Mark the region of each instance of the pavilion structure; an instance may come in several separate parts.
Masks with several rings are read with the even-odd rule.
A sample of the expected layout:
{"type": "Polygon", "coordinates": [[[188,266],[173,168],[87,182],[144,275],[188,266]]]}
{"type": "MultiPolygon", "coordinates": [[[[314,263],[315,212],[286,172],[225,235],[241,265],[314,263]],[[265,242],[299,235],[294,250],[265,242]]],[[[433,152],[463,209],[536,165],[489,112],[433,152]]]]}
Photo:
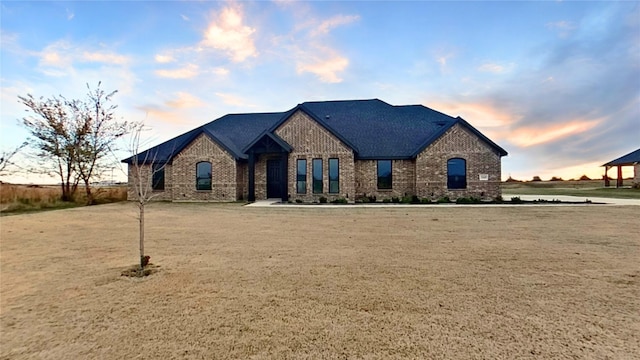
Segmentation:
{"type": "Polygon", "coordinates": [[[622,167],[627,166],[633,166],[634,170],[634,177],[633,184],[640,184],[640,148],[627,154],[602,165],[605,169],[604,179],[606,188],[610,186],[610,182],[607,172],[613,167],[617,167],[617,173],[616,188],[623,187],[622,167]]]}

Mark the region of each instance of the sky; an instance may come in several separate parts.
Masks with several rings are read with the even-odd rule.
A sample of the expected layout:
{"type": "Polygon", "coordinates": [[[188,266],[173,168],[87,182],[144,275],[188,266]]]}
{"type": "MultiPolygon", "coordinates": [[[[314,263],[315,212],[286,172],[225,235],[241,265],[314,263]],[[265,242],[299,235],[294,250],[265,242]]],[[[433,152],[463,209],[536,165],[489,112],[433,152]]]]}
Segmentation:
{"type": "MultiPolygon", "coordinates": [[[[510,153],[502,162],[503,177],[530,180],[533,176],[577,178],[584,174],[599,179],[605,170],[600,165],[640,147],[640,2],[504,1],[276,1],[100,1],[54,2],[0,1],[0,80],[1,84],[0,135],[2,150],[17,146],[29,135],[19,124],[27,109],[18,102],[18,95],[82,97],[101,80],[104,90],[119,90],[114,99],[119,120],[144,121],[149,129],[144,142],[150,147],[229,113],[285,111],[304,101],[366,99],[377,98],[394,105],[420,104],[466,120],[510,153]]],[[[26,182],[46,181],[23,173],[12,180],[26,182]]],[[[117,170],[117,179],[127,178],[117,170]]]]}

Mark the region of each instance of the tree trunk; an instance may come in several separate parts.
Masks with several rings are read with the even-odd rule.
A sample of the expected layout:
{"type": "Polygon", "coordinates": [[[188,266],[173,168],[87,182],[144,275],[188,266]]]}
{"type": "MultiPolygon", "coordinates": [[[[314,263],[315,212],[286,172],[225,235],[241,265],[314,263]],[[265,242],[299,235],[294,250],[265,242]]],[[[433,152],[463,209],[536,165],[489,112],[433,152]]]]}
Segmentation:
{"type": "Polygon", "coordinates": [[[140,237],[139,241],[140,253],[140,266],[141,270],[144,269],[145,264],[144,245],[144,210],[145,204],[141,202],[139,204],[139,230],[140,234],[139,235],[140,237]]]}
{"type": "Polygon", "coordinates": [[[94,205],[95,203],[89,182],[90,181],[85,181],[86,199],[86,204],[89,205],[94,205]]]}

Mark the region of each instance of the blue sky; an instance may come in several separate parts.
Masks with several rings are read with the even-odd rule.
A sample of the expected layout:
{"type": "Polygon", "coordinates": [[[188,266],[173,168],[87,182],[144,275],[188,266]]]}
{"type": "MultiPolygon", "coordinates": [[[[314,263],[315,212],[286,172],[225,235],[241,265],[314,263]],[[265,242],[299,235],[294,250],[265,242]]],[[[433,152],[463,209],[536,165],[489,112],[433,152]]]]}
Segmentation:
{"type": "Polygon", "coordinates": [[[571,178],[586,174],[592,177],[602,176],[601,164],[640,147],[640,2],[470,2],[272,1],[234,2],[188,1],[24,2],[1,2],[1,137],[3,150],[21,143],[28,134],[17,124],[26,109],[18,102],[17,95],[84,97],[87,82],[94,87],[101,80],[105,90],[117,90],[118,116],[131,121],[145,121],[150,128],[147,145],[153,145],[228,113],[285,111],[304,101],[378,98],[395,105],[421,104],[454,116],[461,116],[510,152],[503,160],[503,175],[527,180],[534,176],[571,178]]]}

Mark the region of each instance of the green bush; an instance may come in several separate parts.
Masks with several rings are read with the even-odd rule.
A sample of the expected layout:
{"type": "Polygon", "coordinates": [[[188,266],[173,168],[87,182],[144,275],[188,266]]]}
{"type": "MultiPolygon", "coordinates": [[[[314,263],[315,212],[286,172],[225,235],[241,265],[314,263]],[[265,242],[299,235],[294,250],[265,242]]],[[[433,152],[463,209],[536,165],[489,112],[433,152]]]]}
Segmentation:
{"type": "Polygon", "coordinates": [[[295,202],[299,204],[304,202],[304,201],[300,199],[296,199],[295,202]]]}
{"type": "Polygon", "coordinates": [[[338,204],[347,204],[348,202],[349,201],[345,198],[341,197],[339,198],[337,198],[331,201],[331,203],[338,204]]]}
{"type": "Polygon", "coordinates": [[[451,201],[449,197],[447,196],[445,196],[440,198],[436,201],[439,203],[450,203],[451,201]]]}
{"type": "Polygon", "coordinates": [[[511,203],[518,204],[523,203],[523,200],[518,196],[514,196],[516,197],[511,197],[511,203]]]}
{"type": "Polygon", "coordinates": [[[319,199],[319,203],[327,203],[327,199],[328,200],[326,197],[322,196],[319,199]]]}
{"type": "Polygon", "coordinates": [[[400,203],[400,198],[398,197],[392,197],[391,201],[394,203],[400,203]]]}
{"type": "Polygon", "coordinates": [[[387,198],[386,198],[381,202],[386,203],[391,203],[391,199],[387,198]]]}
{"type": "Polygon", "coordinates": [[[431,203],[431,199],[427,198],[422,198],[420,201],[420,203],[425,204],[429,204],[431,203]]]}

